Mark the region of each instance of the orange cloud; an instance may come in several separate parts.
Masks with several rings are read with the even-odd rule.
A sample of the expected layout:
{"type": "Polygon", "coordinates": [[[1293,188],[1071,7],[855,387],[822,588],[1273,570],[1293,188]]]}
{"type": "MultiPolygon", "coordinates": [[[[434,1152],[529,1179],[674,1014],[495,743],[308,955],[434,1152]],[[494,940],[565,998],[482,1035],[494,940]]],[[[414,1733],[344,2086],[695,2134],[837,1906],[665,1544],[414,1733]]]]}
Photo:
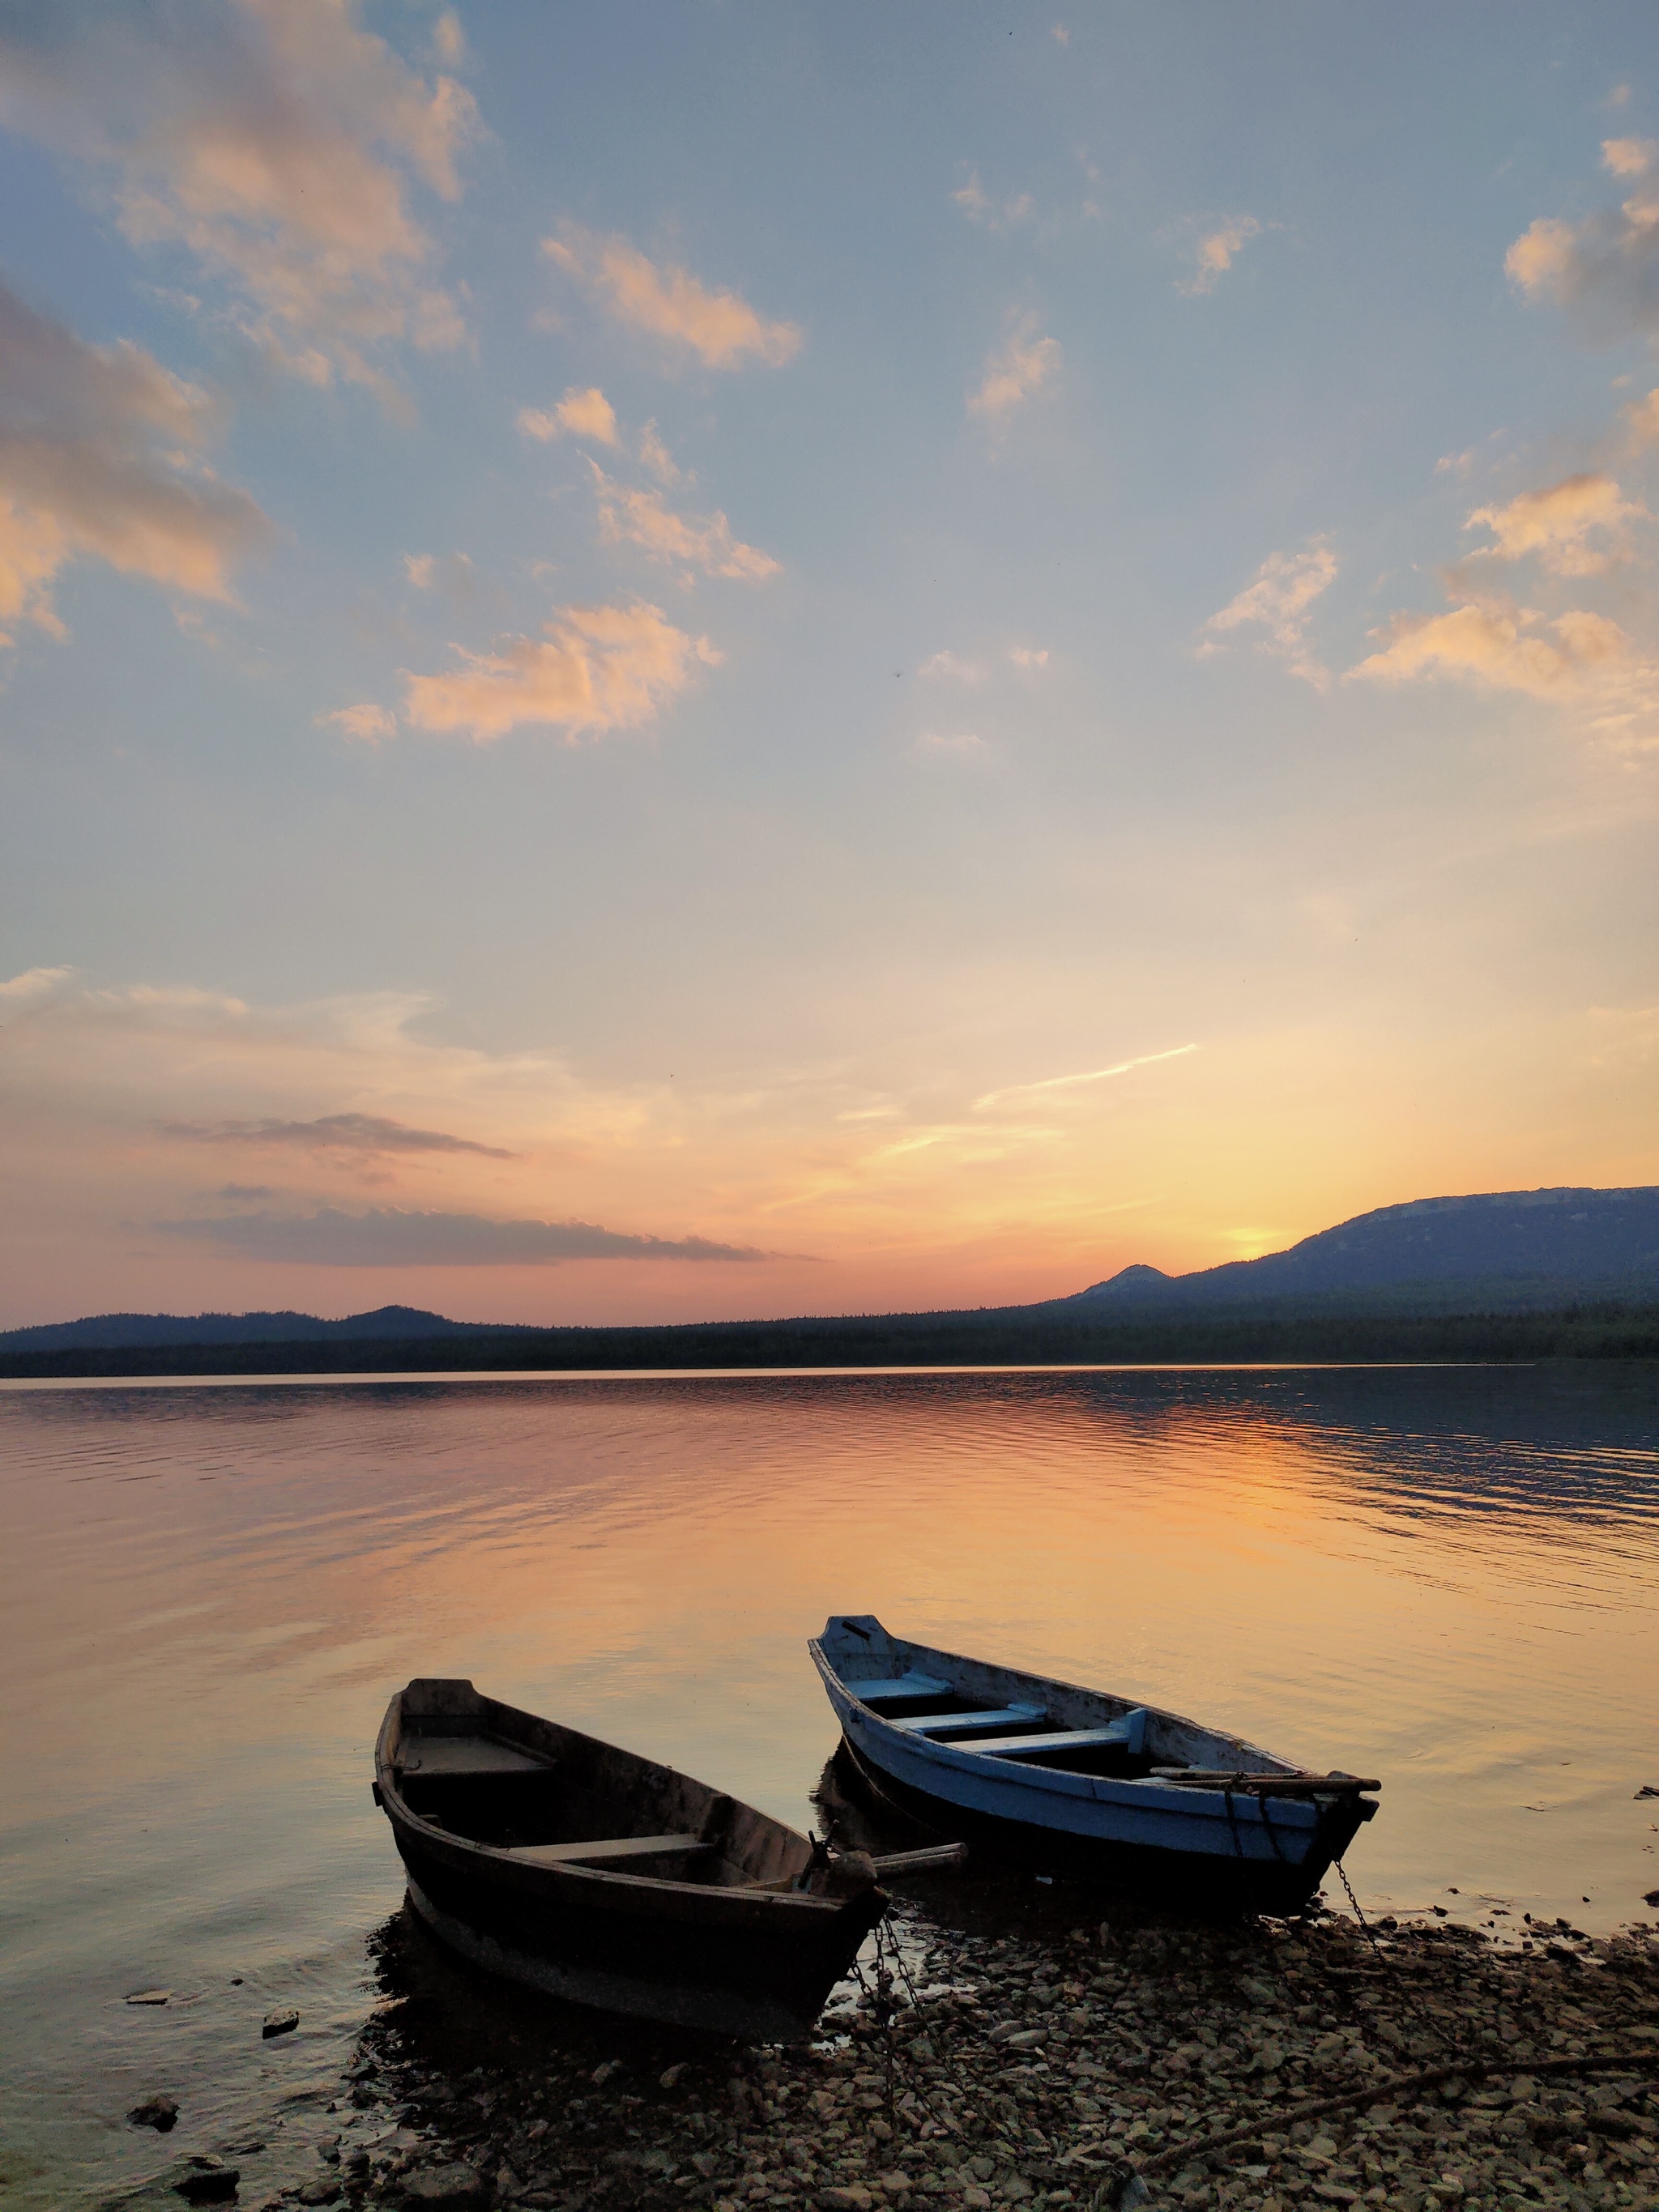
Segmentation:
{"type": "Polygon", "coordinates": [[[1299,553],[1275,553],[1261,564],[1253,582],[1203,625],[1206,635],[1197,649],[1201,658],[1221,650],[1214,635],[1254,625],[1264,631],[1262,647],[1283,662],[1288,672],[1322,690],[1329,682],[1328,672],[1312,656],[1305,640],[1311,607],[1339,573],[1338,558],[1328,538],[1320,536],[1299,553]]]}
{"type": "Polygon", "coordinates": [[[1059,370],[1063,351],[1054,337],[1037,335],[1036,316],[1027,315],[1016,321],[1003,345],[988,359],[980,386],[967,398],[968,410],[994,423],[1000,422],[1043,387],[1059,370]]]}
{"type": "Polygon", "coordinates": [[[337,376],[392,393],[373,356],[389,342],[406,339],[422,348],[453,346],[465,334],[454,301],[424,277],[433,244],[408,210],[406,185],[412,176],[447,201],[459,197],[455,160],[477,127],[472,97],[451,76],[429,86],[380,39],[357,27],[352,0],[236,0],[222,9],[180,9],[134,40],[118,15],[94,15],[74,40],[14,38],[0,53],[0,113],[15,127],[89,159],[111,175],[120,228],[137,246],[179,246],[235,297],[227,318],[284,370],[321,385],[337,376]]]}
{"type": "Polygon", "coordinates": [[[318,726],[335,725],[345,736],[356,741],[375,744],[394,737],[397,727],[395,718],[382,706],[374,702],[361,702],[319,714],[313,720],[318,726]]]}
{"type": "MultiPolygon", "coordinates": [[[[1540,217],[1510,247],[1505,259],[1505,271],[1522,292],[1533,299],[1547,297],[1584,316],[1601,336],[1613,336],[1659,326],[1659,195],[1649,183],[1615,210],[1600,210],[1575,225],[1556,217],[1540,217]]],[[[1614,139],[1604,146],[1604,161],[1614,174],[1626,179],[1646,174],[1652,164],[1652,142],[1614,139]]]]}
{"type": "Polygon", "coordinates": [[[526,408],[520,411],[516,422],[521,433],[544,443],[568,433],[613,447],[617,443],[617,418],[613,409],[598,386],[584,390],[571,386],[551,412],[526,408]]]}
{"type": "Polygon", "coordinates": [[[1626,732],[1639,723],[1650,726],[1659,706],[1659,669],[1641,659],[1620,624],[1591,611],[1577,609],[1552,618],[1528,608],[1470,603],[1436,617],[1399,616],[1384,633],[1385,646],[1348,672],[1353,678],[1395,683],[1425,677],[1460,678],[1540,699],[1582,704],[1594,709],[1594,726],[1613,733],[1626,732]]]}
{"type": "Polygon", "coordinates": [[[1604,572],[1620,556],[1620,548],[1596,550],[1586,542],[1592,532],[1620,533],[1625,522],[1646,514],[1641,505],[1625,501],[1617,483],[1605,475],[1582,472],[1539,491],[1522,493],[1504,507],[1486,507],[1471,513],[1465,527],[1487,526],[1498,542],[1481,551],[1486,556],[1513,561],[1535,552],[1545,568],[1561,575],[1589,575],[1604,572]]]}
{"type": "Polygon", "coordinates": [[[1191,277],[1177,283],[1176,289],[1190,297],[1209,293],[1245,245],[1261,234],[1262,226],[1255,217],[1247,215],[1231,218],[1215,230],[1201,237],[1197,246],[1195,271],[1191,277]]]}
{"type": "Polygon", "coordinates": [[[718,511],[708,517],[683,517],[666,508],[662,494],[624,487],[606,477],[595,465],[600,533],[606,543],[632,543],[642,548],[653,558],[732,579],[757,582],[781,572],[781,563],[761,550],[735,539],[725,513],[718,511]]]}
{"type": "Polygon", "coordinates": [[[477,743],[489,742],[523,724],[560,726],[571,734],[638,726],[649,720],[692,682],[697,663],[715,664],[721,657],[706,638],[693,639],[669,623],[660,609],[639,602],[631,607],[568,607],[560,610],[540,639],[514,637],[500,640],[488,654],[459,651],[463,667],[435,675],[407,675],[405,718],[413,726],[436,732],[464,731],[477,743]]]}
{"type": "Polygon", "coordinates": [[[0,621],[24,618],[58,636],[64,633],[52,601],[52,582],[68,562],[97,556],[120,571],[201,597],[227,601],[230,566],[270,539],[270,526],[247,493],[222,483],[192,455],[216,425],[218,410],[207,392],[173,376],[143,349],[127,343],[94,348],[35,313],[0,285],[0,621]]]}
{"type": "Polygon", "coordinates": [[[799,350],[803,337],[796,325],[767,320],[735,292],[710,293],[683,267],[656,264],[623,236],[602,237],[575,223],[565,223],[558,235],[544,240],[544,251],[557,267],[595,296],[617,320],[692,350],[711,368],[736,368],[750,357],[775,367],[785,363],[799,350]]]}
{"type": "Polygon", "coordinates": [[[1621,178],[1632,178],[1642,175],[1654,166],[1656,156],[1659,156],[1659,142],[1632,137],[1606,139],[1601,146],[1603,166],[1612,173],[1621,178]]]}

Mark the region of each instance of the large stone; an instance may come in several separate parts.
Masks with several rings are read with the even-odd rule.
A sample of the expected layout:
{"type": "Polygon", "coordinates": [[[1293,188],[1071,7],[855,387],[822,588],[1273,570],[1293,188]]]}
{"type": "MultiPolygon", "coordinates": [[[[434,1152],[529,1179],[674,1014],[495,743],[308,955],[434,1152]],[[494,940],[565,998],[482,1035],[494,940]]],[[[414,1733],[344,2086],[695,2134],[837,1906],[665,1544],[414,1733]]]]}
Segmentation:
{"type": "Polygon", "coordinates": [[[489,2189],[482,2176],[469,2165],[455,2162],[410,2174],[404,2181],[404,2196],[410,2204],[423,2208],[423,2212],[473,2212],[489,2203],[489,2189]]]}
{"type": "Polygon", "coordinates": [[[176,2124],[179,2110],[177,2100],[168,2094],[161,2094],[144,2100],[130,2110],[126,2117],[131,2124],[151,2127],[161,2132],[167,2132],[176,2124]]]}

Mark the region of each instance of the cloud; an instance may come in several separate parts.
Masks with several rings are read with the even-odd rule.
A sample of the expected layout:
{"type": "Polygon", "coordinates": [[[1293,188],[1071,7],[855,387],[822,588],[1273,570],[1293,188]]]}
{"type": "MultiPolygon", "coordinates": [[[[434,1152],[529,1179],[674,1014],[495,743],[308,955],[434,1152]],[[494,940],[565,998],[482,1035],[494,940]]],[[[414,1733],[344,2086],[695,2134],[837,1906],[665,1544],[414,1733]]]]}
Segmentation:
{"type": "Polygon", "coordinates": [[[46,967],[40,966],[0,982],[0,1016],[9,1011],[16,1013],[55,998],[76,971],[69,966],[46,967]]]}
{"type": "Polygon", "coordinates": [[[603,237],[574,222],[566,222],[557,236],[544,240],[544,251],[557,267],[598,299],[615,319],[694,351],[710,368],[737,368],[751,358],[770,366],[782,366],[799,349],[803,335],[793,323],[768,321],[735,292],[710,293],[683,267],[654,263],[622,236],[603,237]]]}
{"type": "Polygon", "coordinates": [[[135,246],[181,247],[230,298],[223,316],[283,370],[322,386],[339,377],[394,396],[376,356],[398,341],[428,349],[455,346],[465,335],[455,302],[427,277],[434,244],[409,210],[408,186],[416,181],[446,202],[459,198],[456,161],[478,128],[472,96],[447,75],[429,84],[379,38],[358,27],[353,0],[179,0],[164,11],[84,10],[65,36],[54,9],[38,12],[38,30],[0,39],[0,116],[15,128],[90,162],[109,178],[119,228],[135,246]]]}
{"type": "Polygon", "coordinates": [[[716,665],[721,657],[706,637],[695,640],[670,623],[660,609],[642,602],[630,607],[574,606],[559,610],[540,638],[509,637],[498,640],[490,653],[473,653],[456,647],[462,667],[434,675],[406,674],[405,718],[415,727],[437,732],[464,731],[477,743],[489,742],[522,725],[550,725],[576,733],[640,726],[653,718],[691,683],[697,664],[716,665]]]}
{"type": "Polygon", "coordinates": [[[255,1259],[275,1262],[349,1267],[517,1266],[556,1264],[581,1260],[642,1260],[750,1263],[781,1255],[691,1236],[676,1239],[617,1232],[574,1220],[499,1219],[478,1214],[377,1208],[358,1214],[325,1206],[307,1216],[267,1212],[157,1223],[167,1233],[224,1246],[255,1259]]]}
{"type": "Polygon", "coordinates": [[[918,673],[925,678],[945,678],[975,684],[984,681],[987,672],[983,666],[976,663],[962,659],[948,650],[942,650],[921,665],[918,673]]]}
{"type": "Polygon", "coordinates": [[[1024,1097],[1091,1085],[1124,1074],[1138,1067],[1184,1056],[1200,1049],[1195,1042],[1161,1052],[1140,1056],[1100,1069],[1042,1079],[1035,1082],[1005,1087],[982,1096],[972,1101],[972,1111],[984,1111],[1008,1099],[1024,1097]]]}
{"type": "Polygon", "coordinates": [[[458,551],[442,558],[428,554],[404,556],[404,567],[409,583],[420,591],[442,590],[453,599],[464,604],[476,597],[477,580],[471,556],[458,551]]]}
{"type": "Polygon", "coordinates": [[[1013,196],[1000,201],[984,192],[976,169],[970,169],[966,183],[951,192],[951,198],[970,219],[1001,234],[1006,233],[1033,216],[1035,204],[1030,193],[1013,196]]]}
{"type": "Polygon", "coordinates": [[[916,741],[916,750],[925,756],[966,760],[988,754],[989,749],[978,735],[969,732],[952,734],[927,732],[921,734],[916,741]]]}
{"type": "Polygon", "coordinates": [[[1656,157],[1659,157],[1659,142],[1649,139],[1626,137],[1605,140],[1601,148],[1603,167],[1611,173],[1622,179],[1630,179],[1643,175],[1654,167],[1656,157]]]}
{"type": "Polygon", "coordinates": [[[980,386],[966,400],[969,411],[999,424],[1044,386],[1060,369],[1063,350],[1054,337],[1036,335],[1036,317],[1029,314],[1016,321],[1003,344],[989,358],[980,386]]]}
{"type": "Polygon", "coordinates": [[[662,483],[672,487],[687,479],[685,474],[675,462],[659,433],[654,420],[645,424],[640,438],[640,459],[662,483]]]}
{"type": "Polygon", "coordinates": [[[1635,735],[1643,744],[1659,709],[1659,667],[1642,659],[1620,626],[1602,615],[1580,609],[1553,617],[1504,603],[1468,603],[1438,616],[1397,616],[1386,629],[1373,634],[1384,641],[1381,649],[1349,672],[1349,678],[1395,683],[1420,678],[1452,678],[1589,709],[1592,727],[1609,735],[1635,735]]]}
{"type": "MultiPolygon", "coordinates": [[[[1607,340],[1659,327],[1659,191],[1652,183],[1639,188],[1617,209],[1600,209],[1576,225],[1556,217],[1540,217],[1511,245],[1504,264],[1510,280],[1531,300],[1547,298],[1581,317],[1593,335],[1607,340]]],[[[1603,149],[1605,166],[1626,180],[1646,174],[1652,162],[1653,141],[1608,140],[1603,149]]]]}
{"type": "Polygon", "coordinates": [[[761,550],[735,539],[723,511],[704,517],[684,517],[667,509],[661,493],[627,488],[605,477],[593,464],[601,538],[609,544],[630,543],[643,548],[653,559],[735,580],[757,582],[781,573],[781,563],[761,550]]]}
{"type": "Polygon", "coordinates": [[[1228,219],[1218,228],[1200,238],[1196,250],[1196,267],[1191,277],[1177,281],[1176,289],[1188,297],[1210,293],[1243,247],[1261,234],[1262,226],[1255,217],[1245,215],[1228,219]]]}
{"type": "Polygon", "coordinates": [[[1543,568],[1558,575],[1583,576],[1602,573],[1623,556],[1622,525],[1647,513],[1638,503],[1626,502],[1616,483],[1605,475],[1583,472],[1540,491],[1522,493],[1506,506],[1481,507],[1470,514],[1464,527],[1486,526],[1497,542],[1474,556],[1512,561],[1536,553],[1543,568]],[[1616,542],[1610,547],[1593,548],[1587,541],[1591,532],[1612,532],[1616,542]]]}
{"type": "Polygon", "coordinates": [[[1022,646],[1010,647],[1009,658],[1015,665],[1024,669],[1030,669],[1046,666],[1049,658],[1049,651],[1046,648],[1038,649],[1022,646]]]}
{"type": "Polygon", "coordinates": [[[568,434],[614,447],[618,442],[616,412],[598,386],[581,389],[572,386],[550,413],[526,407],[518,413],[517,426],[523,434],[544,442],[568,434]]]}
{"type": "Polygon", "coordinates": [[[383,705],[366,702],[319,713],[313,720],[317,726],[336,725],[348,738],[374,745],[390,739],[397,734],[396,719],[383,705]]]}
{"type": "Polygon", "coordinates": [[[1328,537],[1315,537],[1300,553],[1275,552],[1262,563],[1254,581],[1204,624],[1205,641],[1198,647],[1201,657],[1220,650],[1216,635],[1245,626],[1257,626],[1266,633],[1260,641],[1263,650],[1281,661],[1288,672],[1322,690],[1329,682],[1328,672],[1310,653],[1305,640],[1311,607],[1340,573],[1338,559],[1328,537]]]}
{"type": "Polygon", "coordinates": [[[441,1132],[411,1127],[387,1117],[343,1112],[310,1121],[274,1119],[223,1121],[208,1123],[174,1121],[162,1124],[162,1133],[169,1138],[196,1143],[298,1147],[313,1153],[347,1153],[386,1157],[410,1153],[464,1153],[504,1160],[516,1157],[510,1152],[441,1132]]]}
{"type": "Polygon", "coordinates": [[[1659,387],[1656,387],[1642,400],[1626,408],[1625,414],[1632,448],[1639,452],[1659,443],[1659,387]]]}
{"type": "Polygon", "coordinates": [[[59,637],[65,634],[52,603],[52,585],[64,567],[77,558],[96,557],[121,571],[202,598],[230,600],[229,570],[238,560],[269,544],[274,532],[248,494],[222,483],[201,463],[199,450],[218,425],[219,410],[208,392],[174,376],[143,349],[127,342],[93,347],[33,311],[0,283],[0,623],[23,618],[59,637]]]}

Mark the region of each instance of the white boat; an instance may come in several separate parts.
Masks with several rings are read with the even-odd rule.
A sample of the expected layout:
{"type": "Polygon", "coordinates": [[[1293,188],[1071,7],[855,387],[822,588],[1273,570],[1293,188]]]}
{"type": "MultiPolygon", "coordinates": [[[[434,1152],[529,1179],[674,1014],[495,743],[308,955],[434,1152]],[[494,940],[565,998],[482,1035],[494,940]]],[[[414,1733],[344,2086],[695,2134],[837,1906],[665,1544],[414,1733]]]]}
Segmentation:
{"type": "Polygon", "coordinates": [[[857,1769],[878,1794],[969,1843],[1057,1870],[1082,1873],[1226,1908],[1285,1914],[1302,1908],[1376,1808],[1378,1781],[1340,1772],[1315,1773],[1231,1735],[1131,1699],[950,1653],[892,1635],[872,1616],[834,1616],[809,1646],[857,1769]]]}

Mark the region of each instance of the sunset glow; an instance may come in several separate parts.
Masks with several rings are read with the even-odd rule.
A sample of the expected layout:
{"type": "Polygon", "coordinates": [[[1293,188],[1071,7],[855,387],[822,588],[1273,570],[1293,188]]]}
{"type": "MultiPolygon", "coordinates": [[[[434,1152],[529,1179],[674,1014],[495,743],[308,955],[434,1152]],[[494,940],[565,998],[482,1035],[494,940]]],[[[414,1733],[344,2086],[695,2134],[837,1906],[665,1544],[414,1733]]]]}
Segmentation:
{"type": "Polygon", "coordinates": [[[470,1319],[602,1322],[1000,1304],[1068,1293],[1139,1260],[1176,1272],[1267,1252],[1369,1208],[1437,1194],[1659,1182],[1654,832],[1659,808],[1659,81],[1649,9],[1425,11],[1382,52],[1364,18],[1282,9],[994,16],[982,10],[394,8],[362,0],[186,0],[173,9],[25,9],[0,36],[0,1326],[119,1310],[355,1311],[397,1300],[470,1319]]]}

